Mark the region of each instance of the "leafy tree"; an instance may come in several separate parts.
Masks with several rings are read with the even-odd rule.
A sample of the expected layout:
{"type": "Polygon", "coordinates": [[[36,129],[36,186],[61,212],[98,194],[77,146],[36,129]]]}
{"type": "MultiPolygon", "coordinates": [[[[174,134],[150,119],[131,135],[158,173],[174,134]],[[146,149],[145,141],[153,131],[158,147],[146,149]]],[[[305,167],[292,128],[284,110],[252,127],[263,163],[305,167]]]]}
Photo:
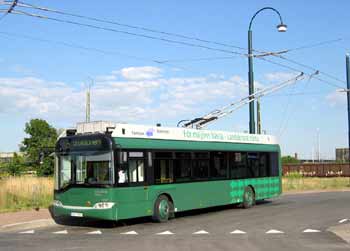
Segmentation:
{"type": "Polygon", "coordinates": [[[300,163],[300,160],[299,160],[294,157],[287,155],[289,156],[283,156],[282,159],[282,164],[296,164],[300,163]]]}
{"type": "Polygon", "coordinates": [[[47,121],[40,119],[33,119],[25,124],[25,133],[30,136],[24,139],[22,143],[21,151],[25,152],[28,161],[32,163],[32,165],[37,172],[37,175],[42,176],[47,176],[53,174],[54,166],[54,161],[52,157],[46,154],[41,164],[38,156],[44,149],[53,148],[57,139],[57,134],[56,129],[49,125],[47,121]]]}
{"type": "Polygon", "coordinates": [[[4,170],[10,175],[13,176],[17,176],[21,174],[24,169],[25,162],[23,157],[19,155],[16,153],[14,153],[14,155],[10,162],[3,165],[4,170]]]}

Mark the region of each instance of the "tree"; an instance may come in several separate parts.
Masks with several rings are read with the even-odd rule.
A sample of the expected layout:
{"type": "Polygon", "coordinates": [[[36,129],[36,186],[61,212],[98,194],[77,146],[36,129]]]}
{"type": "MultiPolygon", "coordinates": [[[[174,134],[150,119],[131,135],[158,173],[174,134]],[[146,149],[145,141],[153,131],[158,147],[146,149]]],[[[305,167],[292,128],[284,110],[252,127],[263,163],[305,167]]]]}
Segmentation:
{"type": "Polygon", "coordinates": [[[57,139],[57,134],[56,129],[49,125],[47,121],[40,119],[33,119],[25,124],[25,133],[30,136],[24,139],[22,143],[21,151],[25,152],[25,157],[26,155],[28,161],[32,163],[32,165],[37,172],[37,175],[42,176],[47,176],[53,174],[54,166],[54,162],[53,157],[46,154],[41,164],[40,163],[39,156],[43,149],[52,148],[54,147],[57,139]]]}
{"type": "Polygon", "coordinates": [[[4,165],[4,169],[9,175],[14,176],[21,175],[22,172],[24,168],[25,162],[24,163],[24,158],[16,153],[14,153],[14,155],[10,162],[5,164],[4,165]]]}
{"type": "Polygon", "coordinates": [[[299,160],[294,157],[287,155],[289,156],[283,156],[282,159],[282,164],[296,164],[300,163],[300,160],[299,160]]]}

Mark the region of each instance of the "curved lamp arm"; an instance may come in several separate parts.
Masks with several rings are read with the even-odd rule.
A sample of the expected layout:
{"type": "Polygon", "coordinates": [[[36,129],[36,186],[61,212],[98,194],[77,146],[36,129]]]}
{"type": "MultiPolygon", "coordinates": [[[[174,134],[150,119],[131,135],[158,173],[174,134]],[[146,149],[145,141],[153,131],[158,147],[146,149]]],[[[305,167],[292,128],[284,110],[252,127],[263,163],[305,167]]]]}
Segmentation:
{"type": "Polygon", "coordinates": [[[249,25],[249,30],[251,30],[252,23],[256,16],[261,12],[265,10],[271,10],[276,13],[279,17],[280,21],[280,24],[276,27],[280,30],[278,31],[286,31],[287,26],[283,23],[282,17],[279,12],[279,11],[274,8],[270,7],[265,7],[261,9],[256,12],[251,19],[249,25]]]}

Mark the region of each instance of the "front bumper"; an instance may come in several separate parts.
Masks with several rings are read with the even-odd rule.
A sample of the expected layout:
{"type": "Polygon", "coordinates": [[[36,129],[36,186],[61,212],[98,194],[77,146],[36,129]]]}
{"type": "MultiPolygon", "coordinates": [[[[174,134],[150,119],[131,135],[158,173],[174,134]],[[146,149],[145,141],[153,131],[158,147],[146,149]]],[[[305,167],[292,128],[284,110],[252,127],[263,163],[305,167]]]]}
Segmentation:
{"type": "Polygon", "coordinates": [[[111,208],[104,209],[102,208],[97,209],[97,208],[90,207],[70,206],[63,205],[57,206],[59,205],[53,205],[53,213],[55,217],[64,216],[68,216],[80,218],[91,218],[107,220],[116,220],[118,219],[117,214],[117,208],[115,205],[111,208]]]}

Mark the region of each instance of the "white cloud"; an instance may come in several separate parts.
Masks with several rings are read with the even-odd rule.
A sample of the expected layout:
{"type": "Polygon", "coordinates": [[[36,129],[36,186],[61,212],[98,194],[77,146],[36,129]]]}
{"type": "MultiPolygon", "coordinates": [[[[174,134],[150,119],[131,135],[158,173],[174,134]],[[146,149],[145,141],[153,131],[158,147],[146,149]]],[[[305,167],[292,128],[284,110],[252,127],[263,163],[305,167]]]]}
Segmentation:
{"type": "Polygon", "coordinates": [[[340,105],[342,106],[346,104],[347,102],[346,98],[346,94],[345,92],[341,92],[338,90],[337,90],[330,93],[326,96],[326,99],[331,106],[336,106],[340,105]]]}
{"type": "MultiPolygon", "coordinates": [[[[213,110],[247,95],[247,82],[238,76],[226,77],[216,75],[182,78],[152,78],[158,74],[155,73],[151,79],[143,73],[139,75],[140,80],[130,79],[120,81],[110,77],[95,77],[95,82],[91,90],[91,120],[107,120],[129,122],[137,121],[141,123],[145,120],[165,121],[168,119],[189,118],[202,115],[213,110]]],[[[85,113],[85,88],[81,86],[75,87],[65,83],[48,81],[44,79],[26,77],[28,78],[0,78],[0,114],[15,114],[28,117],[40,116],[51,121],[62,122],[73,124],[84,119],[85,113]]],[[[155,72],[160,73],[161,69],[155,72]]],[[[120,71],[131,68],[125,68],[120,71]]]]}
{"type": "Polygon", "coordinates": [[[105,81],[112,81],[117,79],[117,76],[115,75],[110,74],[112,75],[101,75],[94,78],[94,81],[102,82],[105,81]]]}
{"type": "Polygon", "coordinates": [[[162,70],[160,68],[156,67],[149,66],[146,66],[142,67],[132,67],[124,68],[119,71],[115,71],[111,73],[117,74],[119,73],[124,79],[129,80],[146,80],[159,78],[161,75],[162,70]]]}

